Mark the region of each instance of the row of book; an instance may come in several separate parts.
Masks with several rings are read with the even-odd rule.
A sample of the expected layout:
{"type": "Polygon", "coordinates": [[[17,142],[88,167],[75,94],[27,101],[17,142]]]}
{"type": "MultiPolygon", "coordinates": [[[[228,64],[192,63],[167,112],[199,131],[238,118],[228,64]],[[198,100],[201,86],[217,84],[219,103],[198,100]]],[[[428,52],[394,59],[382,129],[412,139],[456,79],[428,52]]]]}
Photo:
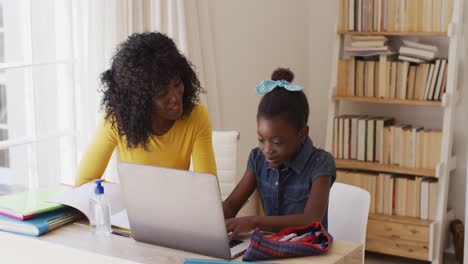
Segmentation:
{"type": "Polygon", "coordinates": [[[388,60],[388,56],[380,55],[378,61],[372,60],[365,60],[356,56],[349,59],[341,59],[338,64],[337,95],[342,96],[351,96],[370,97],[394,99],[413,100],[428,101],[426,100],[440,101],[446,89],[447,80],[448,64],[446,59],[438,59],[432,63],[412,64],[407,61],[388,60]]]}
{"type": "Polygon", "coordinates": [[[453,0],[340,0],[339,5],[340,5],[339,14],[340,19],[338,28],[342,31],[373,32],[447,32],[448,26],[452,18],[453,0]]]}
{"type": "Polygon", "coordinates": [[[16,233],[33,236],[39,236],[61,226],[79,219],[85,216],[80,211],[62,204],[48,202],[49,199],[67,191],[71,187],[63,186],[55,186],[55,187],[32,189],[27,191],[1,196],[0,197],[0,231],[16,233]]]}
{"type": "Polygon", "coordinates": [[[342,115],[334,117],[333,146],[333,153],[334,157],[339,159],[356,160],[368,162],[377,162],[383,164],[397,165],[402,167],[411,168],[434,169],[440,161],[441,146],[442,140],[442,131],[438,130],[426,129],[422,126],[400,125],[396,125],[394,118],[377,117],[354,115],[342,115]]]}
{"type": "Polygon", "coordinates": [[[381,173],[377,174],[360,172],[346,171],[338,170],[336,181],[339,182],[352,185],[367,190],[370,194],[371,198],[370,207],[370,213],[413,217],[428,220],[436,220],[437,193],[438,183],[435,178],[413,177],[409,176],[381,173]]]}

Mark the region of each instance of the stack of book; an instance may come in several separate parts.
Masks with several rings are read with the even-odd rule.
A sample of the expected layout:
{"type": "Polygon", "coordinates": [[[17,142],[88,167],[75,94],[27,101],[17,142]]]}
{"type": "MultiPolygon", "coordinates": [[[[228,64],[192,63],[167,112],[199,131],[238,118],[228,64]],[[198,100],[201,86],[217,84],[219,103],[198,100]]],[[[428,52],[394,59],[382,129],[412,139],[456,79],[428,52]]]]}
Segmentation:
{"type": "Polygon", "coordinates": [[[63,186],[56,186],[56,187],[33,189],[28,191],[2,196],[0,196],[0,230],[3,231],[34,236],[39,236],[51,230],[76,220],[82,218],[83,214],[79,211],[61,204],[47,202],[49,199],[70,189],[69,187],[63,186]]]}
{"type": "Polygon", "coordinates": [[[389,41],[385,36],[351,36],[350,42],[349,46],[345,46],[344,51],[347,55],[352,56],[361,56],[366,57],[364,56],[386,55],[394,53],[389,49],[391,48],[385,44],[389,41]]]}
{"type": "Polygon", "coordinates": [[[402,60],[411,62],[416,63],[421,63],[433,60],[436,56],[438,52],[437,46],[423,44],[416,42],[407,40],[403,40],[403,44],[399,50],[399,59],[402,60]]]}

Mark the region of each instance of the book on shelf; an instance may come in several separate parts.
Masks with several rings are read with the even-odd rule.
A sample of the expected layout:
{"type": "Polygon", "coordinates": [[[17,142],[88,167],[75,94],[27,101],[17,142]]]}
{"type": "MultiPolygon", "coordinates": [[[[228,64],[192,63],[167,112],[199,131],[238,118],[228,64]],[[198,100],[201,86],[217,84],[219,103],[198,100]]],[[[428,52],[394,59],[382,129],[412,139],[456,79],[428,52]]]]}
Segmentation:
{"type": "Polygon", "coordinates": [[[396,176],[395,174],[395,196],[394,215],[405,216],[406,216],[406,212],[407,208],[406,208],[408,197],[407,198],[408,181],[409,181],[407,177],[405,176],[396,176]]]}
{"type": "Polygon", "coordinates": [[[384,46],[387,41],[388,40],[374,40],[358,41],[354,41],[352,37],[351,48],[363,48],[382,47],[386,47],[382,49],[384,50],[388,50],[388,47],[384,46]]]}
{"type": "Polygon", "coordinates": [[[364,95],[365,86],[364,88],[365,83],[364,82],[365,78],[364,73],[365,75],[365,61],[361,60],[356,60],[356,78],[355,76],[356,82],[356,92],[355,96],[363,97],[364,95]]]}
{"type": "Polygon", "coordinates": [[[356,94],[356,77],[355,79],[356,71],[356,63],[354,55],[353,57],[352,57],[348,60],[347,65],[347,70],[343,72],[346,74],[341,76],[341,78],[346,80],[347,87],[343,90],[345,90],[347,95],[350,96],[355,96],[356,94]]]}
{"type": "Polygon", "coordinates": [[[340,158],[343,158],[344,156],[343,152],[344,146],[344,134],[343,123],[343,119],[339,118],[338,119],[338,132],[339,130],[338,137],[338,147],[339,145],[338,154],[340,158]]]}
{"type": "Polygon", "coordinates": [[[410,152],[409,156],[410,160],[408,161],[409,167],[418,168],[423,167],[418,165],[420,164],[419,160],[422,155],[422,141],[421,141],[424,129],[424,127],[420,126],[416,126],[412,128],[411,135],[411,145],[409,149],[410,152]]]}
{"type": "Polygon", "coordinates": [[[427,136],[431,138],[428,141],[430,145],[429,149],[428,162],[426,163],[427,167],[434,168],[437,166],[440,160],[441,156],[442,136],[442,132],[443,131],[434,129],[429,132],[427,136]]]}
{"type": "Polygon", "coordinates": [[[72,187],[62,185],[64,186],[55,186],[44,188],[33,189],[26,191],[3,196],[0,197],[0,214],[20,220],[24,220],[33,218],[40,214],[56,210],[65,207],[61,204],[48,202],[49,199],[70,189],[72,187]]]}
{"type": "Polygon", "coordinates": [[[413,195],[413,194],[415,187],[415,182],[414,178],[407,178],[406,201],[404,201],[405,205],[405,216],[414,217],[413,215],[415,199],[413,195]]]}
{"type": "Polygon", "coordinates": [[[376,187],[375,206],[375,213],[382,214],[384,213],[385,193],[385,181],[384,174],[380,173],[378,175],[377,173],[376,187]]]}
{"type": "Polygon", "coordinates": [[[364,96],[369,97],[374,97],[374,90],[375,88],[374,79],[375,73],[374,75],[375,69],[375,62],[373,61],[366,61],[365,64],[365,70],[364,77],[365,75],[364,82],[365,82],[364,87],[364,96]]]}
{"type": "Polygon", "coordinates": [[[364,161],[366,161],[367,140],[367,119],[366,117],[362,117],[357,120],[357,134],[358,132],[357,139],[357,160],[364,161]]]}
{"type": "MultiPolygon", "coordinates": [[[[436,83],[438,76],[440,70],[441,60],[436,60],[436,62],[434,66],[433,75],[432,73],[430,84],[428,93],[426,93],[425,98],[425,100],[432,100],[432,99],[434,92],[436,83]]],[[[429,80],[428,81],[429,83],[429,80]]]]}
{"type": "Polygon", "coordinates": [[[423,100],[428,100],[429,96],[429,94],[431,86],[431,82],[433,78],[435,68],[435,64],[430,64],[429,69],[428,75],[425,84],[425,86],[423,100]]]}
{"type": "Polygon", "coordinates": [[[388,215],[392,215],[393,214],[394,202],[394,196],[395,192],[394,185],[395,187],[394,178],[391,174],[384,174],[385,179],[384,200],[384,214],[388,215]]]}
{"type": "Polygon", "coordinates": [[[409,67],[407,81],[407,90],[406,97],[404,97],[404,99],[409,98],[413,99],[414,98],[415,86],[416,71],[417,67],[413,65],[409,67]]]}
{"type": "Polygon", "coordinates": [[[436,181],[431,179],[430,181],[429,179],[429,203],[428,201],[429,206],[429,210],[428,214],[429,220],[435,220],[437,216],[437,210],[438,190],[438,186],[439,186],[436,181]]]}
{"type": "Polygon", "coordinates": [[[424,63],[426,64],[421,64],[417,67],[416,72],[415,91],[413,99],[416,100],[424,100],[424,96],[426,89],[427,80],[430,72],[430,66],[433,64],[424,63]]]}
{"type": "Polygon", "coordinates": [[[439,93],[438,94],[437,100],[442,100],[442,95],[445,93],[447,84],[448,65],[447,61],[445,64],[445,70],[443,74],[442,85],[442,87],[439,93]]]}
{"type": "Polygon", "coordinates": [[[399,50],[399,54],[404,56],[409,57],[421,59],[428,61],[429,61],[435,58],[436,54],[436,52],[414,48],[403,46],[401,46],[399,50]]]}
{"type": "Polygon", "coordinates": [[[382,163],[383,163],[384,157],[384,152],[385,148],[384,144],[385,140],[384,131],[385,127],[387,127],[393,125],[395,120],[394,118],[386,117],[376,117],[376,125],[375,123],[376,128],[375,133],[376,143],[375,150],[376,154],[376,158],[375,161],[382,163]]]}
{"type": "Polygon", "coordinates": [[[389,71],[389,80],[388,87],[386,88],[388,92],[386,92],[386,98],[388,98],[392,99],[396,97],[397,78],[398,74],[398,62],[394,61],[390,61],[389,64],[390,64],[389,71]]]}
{"type": "Polygon", "coordinates": [[[373,162],[375,159],[375,144],[376,140],[375,129],[376,128],[375,123],[375,118],[371,117],[370,117],[366,119],[366,129],[367,127],[366,136],[366,143],[365,156],[365,160],[369,162],[373,162]]]}
{"type": "Polygon", "coordinates": [[[0,215],[0,230],[13,233],[28,235],[33,236],[39,236],[61,226],[77,220],[85,216],[80,212],[81,211],[71,208],[65,208],[65,207],[58,210],[52,211],[38,215],[36,217],[24,220],[20,220],[10,217],[4,215],[0,215]]]}
{"type": "Polygon", "coordinates": [[[409,63],[407,62],[398,62],[398,69],[396,87],[396,96],[394,96],[398,99],[402,99],[403,100],[407,98],[407,87],[409,67],[409,63]]]}
{"type": "Polygon", "coordinates": [[[446,83],[446,69],[447,61],[443,59],[444,60],[440,60],[440,69],[438,74],[434,92],[432,95],[431,99],[433,100],[437,100],[437,101],[441,100],[441,92],[443,88],[443,83],[446,83]]]}
{"type": "Polygon", "coordinates": [[[341,119],[343,123],[342,128],[343,126],[344,131],[343,136],[343,159],[349,159],[350,157],[350,133],[351,133],[350,129],[351,125],[350,126],[351,120],[350,116],[349,118],[345,118],[341,119]]]}
{"type": "Polygon", "coordinates": [[[426,220],[430,219],[429,218],[429,182],[426,180],[422,181],[421,182],[421,191],[420,210],[420,218],[426,220]]]}
{"type": "Polygon", "coordinates": [[[378,74],[378,86],[376,90],[376,97],[379,98],[384,98],[386,93],[385,89],[386,85],[388,82],[388,78],[386,70],[387,70],[387,60],[388,56],[384,55],[380,55],[382,56],[379,56],[378,67],[378,71],[375,73],[378,74]]]}
{"type": "Polygon", "coordinates": [[[407,205],[407,216],[411,217],[415,217],[419,218],[420,214],[421,193],[421,184],[422,178],[420,177],[413,177],[415,178],[411,180],[410,188],[408,188],[408,197],[410,197],[410,201],[411,201],[409,205],[407,205]]]}
{"type": "Polygon", "coordinates": [[[339,123],[339,117],[334,116],[333,127],[333,156],[338,157],[339,153],[339,126],[338,121],[339,123]]]}
{"type": "Polygon", "coordinates": [[[419,50],[423,50],[430,51],[436,53],[438,53],[438,47],[435,45],[424,44],[419,42],[403,39],[402,41],[403,45],[410,48],[414,48],[419,50]]]}
{"type": "Polygon", "coordinates": [[[400,147],[399,152],[398,165],[404,167],[411,167],[410,161],[409,163],[411,151],[411,145],[410,141],[412,138],[411,136],[412,126],[410,125],[407,126],[403,126],[401,129],[399,138],[400,142],[396,142],[400,147]]]}
{"type": "Polygon", "coordinates": [[[389,47],[387,46],[383,46],[379,47],[345,47],[344,50],[346,52],[354,52],[359,53],[372,52],[389,51],[389,47]]]}
{"type": "Polygon", "coordinates": [[[370,42],[374,41],[378,41],[384,45],[387,41],[388,43],[388,39],[386,36],[374,35],[367,36],[363,35],[354,35],[356,36],[351,36],[351,40],[357,42],[364,42],[368,41],[370,42]]]}
{"type": "Polygon", "coordinates": [[[421,183],[421,191],[420,212],[421,219],[430,220],[435,220],[436,218],[437,201],[438,189],[437,191],[438,185],[436,180],[430,179],[424,179],[421,183]]]}
{"type": "Polygon", "coordinates": [[[357,159],[358,151],[357,153],[358,134],[358,122],[359,116],[354,116],[351,118],[350,127],[351,125],[350,132],[350,159],[357,159]]]}
{"type": "Polygon", "coordinates": [[[409,62],[416,63],[420,64],[421,63],[427,62],[427,60],[413,57],[411,57],[403,55],[400,54],[398,57],[399,60],[407,61],[409,62]]]}
{"type": "MultiPolygon", "coordinates": [[[[337,94],[341,96],[343,96],[347,94],[347,88],[350,87],[346,78],[339,78],[337,81],[337,94]]],[[[338,63],[338,75],[341,76],[346,76],[347,72],[348,62],[344,60],[340,60],[338,63]]]]}

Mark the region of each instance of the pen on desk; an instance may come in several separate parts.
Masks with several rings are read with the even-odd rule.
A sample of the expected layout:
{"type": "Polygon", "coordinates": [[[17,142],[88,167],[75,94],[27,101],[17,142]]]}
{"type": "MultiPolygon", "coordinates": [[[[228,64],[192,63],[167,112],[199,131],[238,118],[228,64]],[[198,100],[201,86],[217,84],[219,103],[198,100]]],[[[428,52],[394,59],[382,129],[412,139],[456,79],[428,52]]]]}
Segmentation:
{"type": "Polygon", "coordinates": [[[112,230],[112,232],[110,233],[117,235],[123,236],[125,237],[129,237],[131,236],[127,233],[120,231],[116,230],[112,230]]]}

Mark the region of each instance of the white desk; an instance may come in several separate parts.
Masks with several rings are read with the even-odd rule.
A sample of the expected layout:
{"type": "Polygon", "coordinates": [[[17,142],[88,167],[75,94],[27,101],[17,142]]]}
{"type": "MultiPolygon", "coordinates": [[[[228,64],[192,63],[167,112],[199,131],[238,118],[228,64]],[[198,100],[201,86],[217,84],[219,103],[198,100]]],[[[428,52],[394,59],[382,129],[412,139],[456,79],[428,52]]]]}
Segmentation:
{"type": "MultiPolygon", "coordinates": [[[[94,237],[87,227],[76,223],[64,226],[37,238],[18,235],[4,232],[0,232],[0,258],[2,263],[65,263],[69,264],[78,263],[173,263],[183,263],[184,258],[200,258],[213,259],[209,257],[187,252],[141,243],[130,238],[114,235],[107,237],[94,237]]],[[[362,264],[362,245],[350,242],[335,240],[330,251],[319,256],[274,260],[267,263],[285,263],[330,264],[334,263],[345,264],[362,264]]],[[[238,257],[237,261],[242,260],[238,257]]]]}

